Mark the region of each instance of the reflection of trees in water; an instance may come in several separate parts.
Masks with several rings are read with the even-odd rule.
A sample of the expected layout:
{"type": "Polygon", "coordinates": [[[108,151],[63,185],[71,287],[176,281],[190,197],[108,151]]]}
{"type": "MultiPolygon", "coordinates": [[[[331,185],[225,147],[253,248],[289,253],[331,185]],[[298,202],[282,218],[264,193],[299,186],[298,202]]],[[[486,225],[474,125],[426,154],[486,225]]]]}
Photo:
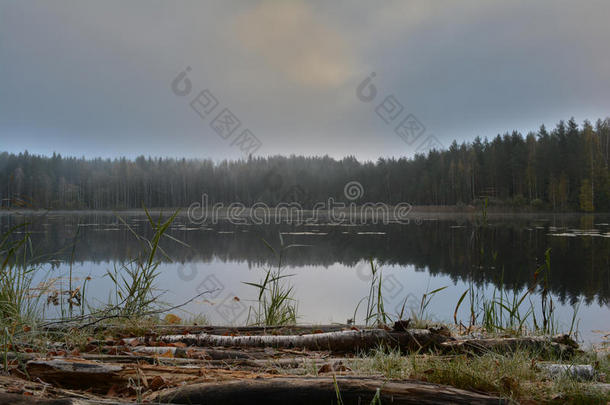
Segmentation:
{"type": "MultiPolygon", "coordinates": [[[[597,237],[550,237],[548,227],[526,222],[493,223],[484,230],[477,230],[472,223],[466,222],[459,225],[454,221],[425,221],[420,225],[371,225],[366,227],[269,225],[265,226],[235,226],[225,223],[210,226],[210,230],[183,230],[190,227],[185,218],[178,218],[171,231],[171,235],[189,244],[188,248],[167,239],[162,245],[170,257],[178,262],[201,261],[208,262],[213,260],[246,262],[252,266],[272,264],[273,258],[263,244],[262,239],[278,244],[278,232],[284,232],[285,242],[306,244],[311,246],[291,250],[286,257],[286,263],[291,266],[319,265],[328,266],[336,263],[351,266],[372,256],[387,265],[412,265],[419,271],[427,270],[432,274],[447,274],[454,280],[465,280],[471,275],[477,283],[503,283],[511,289],[523,288],[532,282],[534,271],[542,261],[546,247],[552,247],[551,289],[563,302],[567,300],[573,302],[583,295],[588,303],[595,300],[602,304],[608,304],[610,296],[610,239],[597,237]],[[316,232],[327,233],[323,236],[285,234],[292,232],[316,232]],[[481,260],[479,240],[485,240],[487,255],[481,260]],[[491,259],[491,251],[497,251],[496,262],[491,259]]],[[[33,242],[39,253],[53,253],[56,259],[69,260],[77,224],[99,224],[80,227],[75,257],[76,262],[124,261],[135,256],[140,248],[134,236],[110,214],[59,216],[35,221],[30,226],[33,242]]],[[[137,232],[144,235],[150,234],[150,226],[139,217],[126,218],[137,232]]],[[[0,224],[5,228],[16,219],[0,215],[0,224]]]]}

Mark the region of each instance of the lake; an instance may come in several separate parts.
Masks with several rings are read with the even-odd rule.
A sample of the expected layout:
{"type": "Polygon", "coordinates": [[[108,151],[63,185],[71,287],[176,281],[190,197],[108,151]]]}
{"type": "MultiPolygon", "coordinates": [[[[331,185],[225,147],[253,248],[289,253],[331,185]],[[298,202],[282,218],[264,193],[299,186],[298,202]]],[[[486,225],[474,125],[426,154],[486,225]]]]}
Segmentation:
{"type": "MultiPolygon", "coordinates": [[[[263,241],[277,248],[282,243],[304,245],[285,250],[282,261],[298,302],[299,323],[344,323],[352,317],[360,300],[368,294],[371,276],[369,259],[377,262],[383,274],[382,285],[386,311],[392,313],[419,311],[422,294],[443,287],[447,288],[433,295],[425,315],[432,320],[452,322],[456,304],[471,280],[479,294],[492,297],[494,290],[502,287],[519,297],[533,284],[535,270],[545,261],[545,252],[550,248],[551,270],[548,282],[559,328],[568,331],[576,306],[580,337],[585,343],[600,342],[610,329],[610,215],[515,214],[511,215],[489,214],[486,224],[477,214],[415,213],[408,224],[378,224],[288,223],[261,225],[221,222],[214,224],[192,224],[185,215],[177,217],[168,233],[183,244],[166,237],[161,245],[167,256],[162,258],[157,285],[166,303],[179,304],[205,291],[215,290],[198,298],[176,313],[185,319],[201,313],[213,324],[245,324],[257,295],[256,289],[243,282],[259,282],[268,266],[277,266],[278,259],[263,241]]],[[[56,287],[66,288],[71,261],[74,283],[80,286],[88,276],[86,298],[90,302],[107,302],[113,284],[106,272],[136,256],[142,247],[129,228],[140,235],[151,236],[151,228],[142,212],[59,212],[19,214],[4,212],[0,214],[0,229],[4,231],[15,224],[27,222],[35,250],[35,261],[41,265],[37,281],[54,279],[56,287]]],[[[539,316],[540,298],[537,292],[524,300],[523,313],[533,306],[539,316]]],[[[458,316],[466,325],[469,318],[468,305],[461,305],[458,316]]],[[[364,314],[362,304],[355,320],[360,323],[364,314]]]]}

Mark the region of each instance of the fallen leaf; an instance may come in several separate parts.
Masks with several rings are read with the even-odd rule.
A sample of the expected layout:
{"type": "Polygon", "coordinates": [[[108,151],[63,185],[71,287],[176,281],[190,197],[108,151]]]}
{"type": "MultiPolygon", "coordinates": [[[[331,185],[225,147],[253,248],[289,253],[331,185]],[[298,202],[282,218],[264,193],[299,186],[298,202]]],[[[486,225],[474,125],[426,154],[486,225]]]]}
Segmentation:
{"type": "Polygon", "coordinates": [[[514,378],[507,376],[503,376],[500,380],[505,390],[513,392],[517,391],[519,387],[519,382],[514,378]]]}
{"type": "Polygon", "coordinates": [[[168,346],[172,347],[178,347],[183,348],[188,346],[185,343],[181,342],[176,342],[168,344],[170,345],[168,346]]]}
{"type": "Polygon", "coordinates": [[[156,376],[149,382],[149,387],[154,391],[164,388],[168,385],[167,381],[161,376],[156,376]]]}
{"type": "Polygon", "coordinates": [[[176,315],[172,314],[168,314],[164,317],[164,321],[169,324],[180,324],[182,321],[182,319],[176,315]]]}
{"type": "Polygon", "coordinates": [[[332,366],[330,364],[326,363],[327,364],[323,364],[318,370],[319,375],[320,374],[323,373],[327,373],[333,371],[332,368],[332,366]]]}
{"type": "Polygon", "coordinates": [[[113,384],[109,389],[107,393],[106,392],[106,396],[114,397],[117,396],[117,388],[116,384],[113,384]]]}
{"type": "Polygon", "coordinates": [[[341,361],[337,361],[333,364],[327,363],[323,365],[322,365],[318,371],[318,373],[334,372],[338,372],[353,371],[348,367],[346,367],[341,361]]]}

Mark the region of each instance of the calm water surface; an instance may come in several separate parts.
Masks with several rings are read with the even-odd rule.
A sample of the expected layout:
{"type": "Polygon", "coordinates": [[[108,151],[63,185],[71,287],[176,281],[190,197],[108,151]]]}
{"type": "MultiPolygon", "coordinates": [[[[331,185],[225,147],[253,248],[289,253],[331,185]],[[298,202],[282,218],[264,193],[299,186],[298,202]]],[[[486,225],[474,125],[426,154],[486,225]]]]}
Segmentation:
{"type": "MultiPolygon", "coordinates": [[[[189,314],[204,314],[211,322],[219,324],[244,324],[256,296],[254,288],[242,282],[259,282],[265,269],[277,265],[277,259],[264,244],[263,239],[277,247],[280,243],[280,232],[285,244],[307,245],[286,251],[284,262],[298,301],[299,321],[303,323],[345,322],[353,316],[356,305],[368,292],[370,277],[370,257],[377,261],[383,271],[385,306],[392,313],[400,312],[406,298],[407,311],[417,309],[423,293],[442,287],[449,287],[434,296],[428,308],[428,316],[439,321],[452,321],[456,303],[472,279],[481,294],[491,297],[495,289],[501,286],[520,296],[532,284],[534,271],[544,260],[545,250],[551,249],[550,289],[556,306],[559,326],[568,330],[575,306],[579,306],[578,315],[581,338],[586,342],[599,342],[610,329],[610,217],[606,215],[587,216],[569,215],[491,215],[485,227],[478,216],[440,214],[428,214],[409,224],[369,225],[356,226],[323,224],[235,225],[224,223],[202,226],[191,224],[186,217],[178,217],[170,230],[170,235],[186,243],[188,247],[166,238],[161,245],[169,257],[161,264],[158,285],[166,302],[178,304],[206,290],[218,290],[186,305],[189,314]]],[[[136,256],[141,247],[131,232],[113,213],[56,213],[23,215],[0,213],[0,229],[5,230],[10,226],[27,221],[41,268],[40,277],[55,280],[57,286],[65,285],[75,236],[73,271],[77,286],[87,277],[91,277],[87,289],[87,300],[107,302],[112,286],[106,272],[136,256]]],[[[151,230],[144,215],[137,213],[121,213],[122,217],[136,233],[151,236],[151,230]]],[[[538,311],[540,305],[539,296],[533,295],[530,300],[538,311]]],[[[468,318],[465,304],[458,316],[466,322],[468,318]]],[[[527,311],[531,304],[526,300],[522,311],[527,311]]],[[[361,308],[358,318],[364,316],[361,308]]]]}

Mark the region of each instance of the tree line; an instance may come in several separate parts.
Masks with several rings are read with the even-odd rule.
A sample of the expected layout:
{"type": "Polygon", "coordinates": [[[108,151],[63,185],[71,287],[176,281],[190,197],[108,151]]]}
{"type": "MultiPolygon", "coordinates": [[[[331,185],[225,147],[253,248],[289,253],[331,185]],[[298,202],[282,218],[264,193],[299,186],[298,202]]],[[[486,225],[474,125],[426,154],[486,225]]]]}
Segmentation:
{"type": "Polygon", "coordinates": [[[27,153],[0,153],[0,207],[7,208],[25,207],[55,209],[113,209],[151,207],[185,207],[200,200],[205,192],[210,204],[239,202],[248,206],[260,201],[273,206],[281,202],[297,202],[307,208],[331,198],[339,202],[350,202],[344,194],[344,185],[351,181],[358,181],[363,187],[364,193],[356,203],[381,202],[392,204],[406,202],[416,205],[459,205],[474,204],[486,198],[491,203],[550,210],[610,211],[610,174],[609,163],[610,119],[598,120],[594,125],[587,120],[580,126],[573,119],[561,121],[550,131],[543,126],[537,131],[524,135],[516,131],[497,136],[490,140],[477,137],[471,142],[458,144],[455,140],[446,150],[434,150],[408,158],[380,158],[375,162],[361,162],[353,157],[342,158],[293,156],[251,157],[242,160],[214,162],[209,159],[186,159],[139,157],[134,160],[124,158],[108,159],[88,159],[62,156],[56,153],[49,157],[27,153]]]}

